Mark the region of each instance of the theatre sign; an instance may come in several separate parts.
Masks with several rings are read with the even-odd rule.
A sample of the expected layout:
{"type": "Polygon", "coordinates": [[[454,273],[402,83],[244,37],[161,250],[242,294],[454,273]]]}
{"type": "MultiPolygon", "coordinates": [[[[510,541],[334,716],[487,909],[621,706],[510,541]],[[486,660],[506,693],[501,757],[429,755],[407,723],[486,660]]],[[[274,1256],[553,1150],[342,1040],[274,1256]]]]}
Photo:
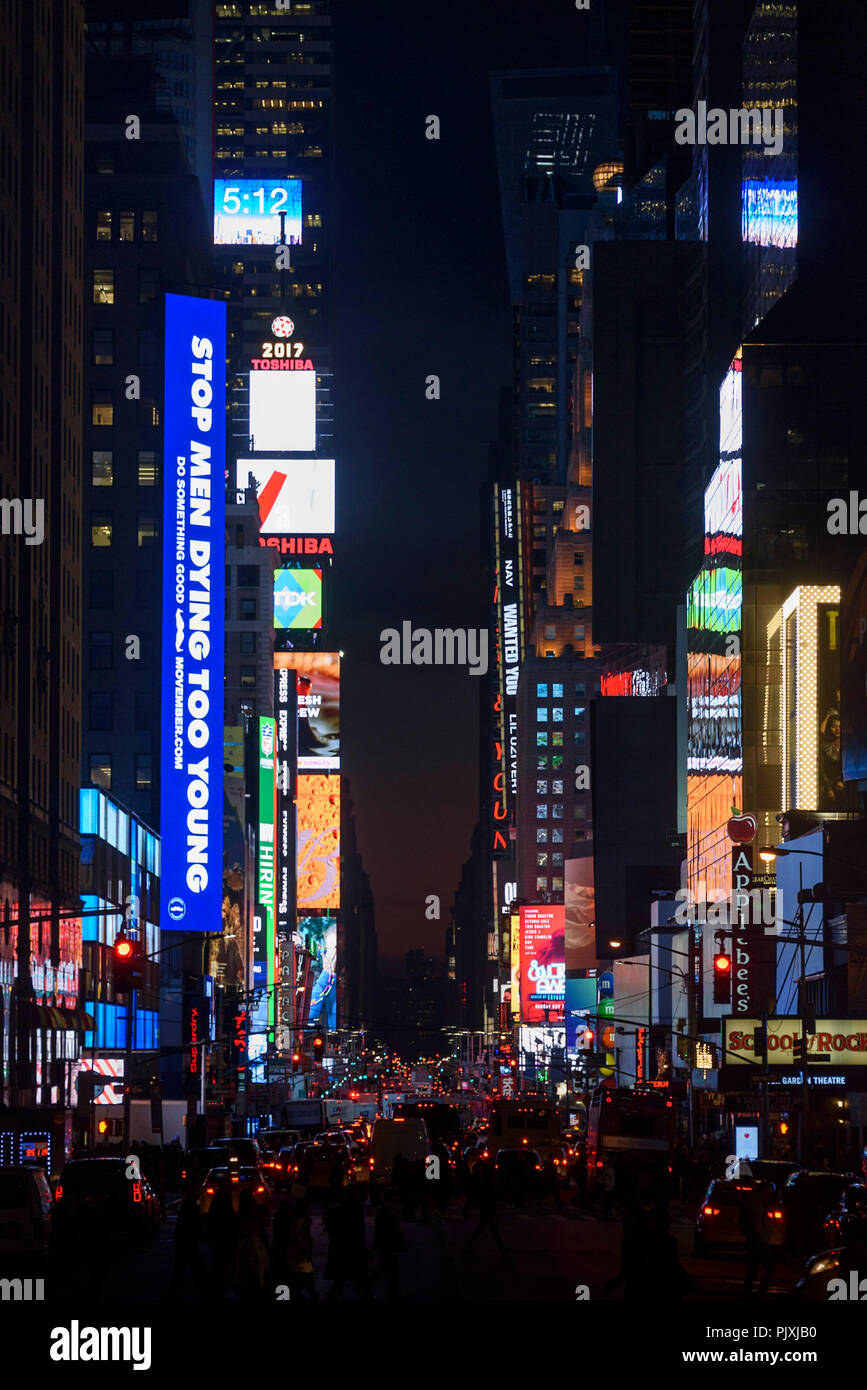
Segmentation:
{"type": "MultiPolygon", "coordinates": [[[[854,1066],[867,1066],[867,1018],[855,1019],[817,1019],[815,1032],[807,1032],[807,1061],[810,1066],[839,1068],[854,1066]]],[[[762,1054],[756,1052],[754,1030],[761,1028],[761,1019],[724,1018],[724,1065],[763,1064],[762,1054]]],[[[795,1044],[802,1038],[802,1022],[796,1017],[768,1018],[767,1067],[800,1065],[800,1056],[795,1056],[795,1044]]]]}

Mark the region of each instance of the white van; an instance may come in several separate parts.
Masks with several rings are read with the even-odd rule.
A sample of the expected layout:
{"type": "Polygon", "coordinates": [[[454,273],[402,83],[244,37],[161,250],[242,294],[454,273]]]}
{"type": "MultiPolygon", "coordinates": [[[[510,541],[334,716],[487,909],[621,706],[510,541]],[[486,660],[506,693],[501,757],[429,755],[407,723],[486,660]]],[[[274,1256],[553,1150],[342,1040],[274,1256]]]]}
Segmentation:
{"type": "Polygon", "coordinates": [[[409,1162],[423,1165],[430,1150],[427,1128],[423,1120],[414,1118],[402,1119],[390,1119],[380,1118],[375,1121],[371,1140],[369,1164],[371,1180],[375,1183],[385,1183],[392,1179],[395,1156],[400,1155],[409,1162]]]}

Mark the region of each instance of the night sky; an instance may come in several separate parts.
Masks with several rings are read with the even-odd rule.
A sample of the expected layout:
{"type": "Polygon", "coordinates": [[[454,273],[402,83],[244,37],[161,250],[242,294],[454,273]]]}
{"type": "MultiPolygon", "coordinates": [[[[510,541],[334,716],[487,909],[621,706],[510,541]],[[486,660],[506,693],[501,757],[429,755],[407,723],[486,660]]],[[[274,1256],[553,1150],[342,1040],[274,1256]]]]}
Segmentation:
{"type": "Polygon", "coordinates": [[[588,60],[581,15],[570,0],[501,4],[450,0],[430,6],[395,0],[371,5],[337,1],[335,18],[336,174],[335,394],[337,403],[338,532],[331,628],[345,654],[342,695],[343,765],[355,806],[360,847],[374,892],[381,964],[386,968],[416,946],[441,956],[448,913],[478,814],[478,680],[461,667],[382,666],[378,633],[407,619],[422,627],[479,627],[479,488],[487,473],[487,445],[497,434],[497,396],[511,375],[511,323],[489,91],[492,67],[579,64],[588,60]],[[425,400],[425,377],[434,372],[441,378],[441,400],[425,400]],[[441,897],[441,920],[425,920],[425,897],[441,897]],[[441,140],[425,139],[425,116],[441,118],[441,140]]]}

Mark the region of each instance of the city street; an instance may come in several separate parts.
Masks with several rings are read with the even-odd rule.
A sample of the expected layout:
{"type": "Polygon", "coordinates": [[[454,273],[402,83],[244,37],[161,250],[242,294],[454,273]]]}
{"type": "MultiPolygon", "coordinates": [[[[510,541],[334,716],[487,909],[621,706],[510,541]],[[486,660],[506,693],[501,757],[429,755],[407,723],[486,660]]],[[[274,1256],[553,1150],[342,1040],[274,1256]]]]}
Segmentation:
{"type": "MultiPolygon", "coordinates": [[[[405,1221],[401,1225],[409,1249],[401,1258],[401,1298],[409,1300],[480,1300],[579,1301],[577,1286],[587,1285],[591,1302],[599,1299],[620,1268],[621,1224],[570,1204],[557,1208],[550,1199],[540,1205],[532,1203],[522,1210],[501,1202],[498,1217],[505,1254],[499,1253],[491,1233],[485,1230],[468,1253],[463,1249],[476,1224],[476,1212],[464,1218],[462,1201],[452,1202],[443,1220],[435,1215],[429,1222],[405,1221]]],[[[100,1297],[106,1299],[160,1300],[166,1297],[172,1271],[175,1219],[171,1209],[152,1248],[142,1254],[113,1260],[107,1265],[100,1297]]],[[[745,1264],[740,1256],[695,1257],[692,1246],[692,1222],[680,1206],[673,1205],[671,1229],[678,1242],[682,1267],[695,1285],[687,1295],[688,1300],[741,1300],[745,1264]]],[[[324,1297],[331,1282],[322,1276],[328,1251],[320,1203],[314,1209],[314,1265],[318,1290],[324,1297]]],[[[802,1262],[790,1260],[778,1267],[767,1298],[780,1300],[790,1295],[799,1275],[802,1262]]],[[[181,1301],[195,1301],[202,1297],[188,1274],[180,1296],[181,1301]]],[[[364,1215],[369,1247],[372,1251],[375,1211],[368,1204],[364,1215]]],[[[349,1302],[358,1299],[358,1290],[349,1283],[344,1296],[349,1302]]],[[[622,1284],[607,1295],[613,1303],[623,1299],[622,1284]]],[[[384,1282],[373,1291],[376,1299],[388,1297],[384,1282]]],[[[645,1299],[653,1299],[653,1288],[646,1289],[645,1299]]],[[[78,1284],[72,1296],[81,1297],[78,1284]]]]}

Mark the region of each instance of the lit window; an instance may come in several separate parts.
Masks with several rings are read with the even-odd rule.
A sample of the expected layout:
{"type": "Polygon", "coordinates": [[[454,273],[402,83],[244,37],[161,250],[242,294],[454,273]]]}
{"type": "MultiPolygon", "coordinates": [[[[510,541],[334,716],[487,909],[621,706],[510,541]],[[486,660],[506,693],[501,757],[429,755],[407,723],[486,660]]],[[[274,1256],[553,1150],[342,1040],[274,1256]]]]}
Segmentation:
{"type": "Polygon", "coordinates": [[[137,541],[138,547],[148,546],[155,540],[156,534],[156,528],[155,517],[153,513],[145,512],[138,513],[137,528],[137,541]]]}
{"type": "Polygon", "coordinates": [[[134,213],[130,211],[122,211],[119,215],[119,240],[122,242],[132,242],[134,239],[134,213]]]}
{"type": "Polygon", "coordinates": [[[537,683],[536,690],[537,698],[548,698],[548,683],[537,683]]]}
{"type": "Polygon", "coordinates": [[[536,795],[546,796],[548,793],[548,785],[547,780],[537,780],[536,785],[536,795]]]}
{"type": "Polygon", "coordinates": [[[554,731],[552,738],[552,745],[555,747],[563,747],[563,733],[554,731]]]}
{"type": "Polygon", "coordinates": [[[564,688],[562,683],[554,683],[552,687],[552,694],[555,699],[559,698],[562,699],[564,695],[564,688]]]}
{"type": "Polygon", "coordinates": [[[552,793],[555,795],[563,795],[564,784],[562,779],[556,779],[552,781],[552,793]]]}
{"type": "Polygon", "coordinates": [[[536,889],[538,893],[543,893],[547,892],[547,876],[537,876],[536,881],[536,889]]]}
{"type": "Polygon", "coordinates": [[[552,891],[557,892],[563,890],[563,876],[552,876],[552,891]]]}
{"type": "Polygon", "coordinates": [[[576,720],[583,721],[586,711],[586,707],[582,706],[574,706],[574,716],[576,720]]]}
{"type": "Polygon", "coordinates": [[[91,521],[91,546],[97,548],[111,547],[112,542],[112,520],[109,514],[93,514],[91,521]]]}
{"type": "Polygon", "coordinates": [[[92,452],[92,471],[92,486],[113,486],[113,451],[97,450],[92,452]]]}
{"type": "Polygon", "coordinates": [[[564,808],[563,803],[553,803],[552,810],[552,819],[563,819],[563,810],[564,808]]]}
{"type": "Polygon", "coordinates": [[[554,853],[552,856],[552,867],[563,867],[563,853],[554,853]]]}
{"type": "Polygon", "coordinates": [[[536,810],[536,820],[544,820],[548,818],[548,809],[546,803],[537,803],[536,810]]]}
{"type": "Polygon", "coordinates": [[[551,764],[552,768],[555,770],[561,769],[563,765],[563,755],[552,755],[551,764]]]}
{"type": "Polygon", "coordinates": [[[113,392],[105,390],[96,390],[91,393],[92,399],[92,425],[101,427],[112,426],[114,422],[113,417],[113,392]]]}
{"type": "Polygon", "coordinates": [[[537,771],[546,771],[548,763],[547,757],[543,755],[538,757],[536,763],[537,771]]]}
{"type": "Polygon", "coordinates": [[[563,718],[564,710],[562,706],[555,706],[552,710],[553,723],[563,723],[563,718]]]}
{"type": "Polygon", "coordinates": [[[95,753],[90,755],[89,764],[89,780],[95,786],[101,787],[107,790],[111,790],[112,770],[112,762],[111,755],[107,753],[95,753]]]}
{"type": "Polygon", "coordinates": [[[256,684],[256,666],[245,665],[240,667],[240,684],[242,688],[253,688],[256,684]]]}
{"type": "Polygon", "coordinates": [[[548,745],[548,735],[547,731],[537,731],[536,736],[536,743],[537,747],[543,747],[548,745]]]}
{"type": "Polygon", "coordinates": [[[146,791],[152,788],[152,757],[150,753],[135,755],[135,785],[137,791],[146,791]]]}
{"type": "Polygon", "coordinates": [[[546,868],[548,865],[549,856],[547,852],[538,852],[536,856],[536,868],[546,868]]]}
{"type": "Polygon", "coordinates": [[[114,269],[108,268],[106,269],[95,269],[92,273],[92,303],[97,304],[110,305],[115,303],[114,276],[114,269]]]}
{"type": "Polygon", "coordinates": [[[139,488],[156,488],[157,482],[157,456],[153,449],[139,449],[139,488]]]}
{"type": "Polygon", "coordinates": [[[548,843],[548,832],[547,828],[537,828],[536,833],[536,840],[537,844],[542,843],[548,843]]]}
{"type": "Polygon", "coordinates": [[[138,418],[139,426],[143,428],[155,428],[159,426],[160,422],[159,408],[154,397],[150,396],[143,396],[138,403],[138,418]]]}
{"type": "Polygon", "coordinates": [[[562,828],[554,828],[552,831],[552,843],[564,843],[563,836],[563,832],[562,828]]]}
{"type": "Polygon", "coordinates": [[[110,241],[112,233],[112,214],[110,210],[98,210],[96,224],[96,239],[100,241],[110,241]]]}
{"type": "Polygon", "coordinates": [[[94,365],[112,365],[114,361],[114,331],[109,328],[95,328],[92,333],[92,361],[94,365]]]}
{"type": "Polygon", "coordinates": [[[537,707],[536,716],[536,723],[543,723],[547,722],[548,716],[548,712],[547,707],[537,707]]]}

